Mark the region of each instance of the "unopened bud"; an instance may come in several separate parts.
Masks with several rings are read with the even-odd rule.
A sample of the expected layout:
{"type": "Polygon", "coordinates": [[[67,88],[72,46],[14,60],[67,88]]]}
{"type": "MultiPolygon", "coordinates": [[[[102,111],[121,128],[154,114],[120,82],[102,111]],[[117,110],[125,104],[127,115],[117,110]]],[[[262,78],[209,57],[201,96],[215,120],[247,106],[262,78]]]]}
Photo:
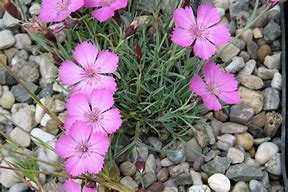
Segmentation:
{"type": "Polygon", "coordinates": [[[134,55],[138,63],[140,63],[142,56],[142,51],[140,46],[138,42],[136,42],[134,49],[134,55]]]}

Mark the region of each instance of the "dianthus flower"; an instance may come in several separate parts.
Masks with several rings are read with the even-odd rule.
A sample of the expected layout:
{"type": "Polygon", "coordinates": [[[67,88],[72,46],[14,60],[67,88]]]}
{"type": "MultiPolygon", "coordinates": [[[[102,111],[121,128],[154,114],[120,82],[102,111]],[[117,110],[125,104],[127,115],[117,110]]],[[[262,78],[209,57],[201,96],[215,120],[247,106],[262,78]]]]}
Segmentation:
{"type": "Polygon", "coordinates": [[[92,127],[93,131],[98,133],[109,134],[114,132],[119,129],[122,123],[120,112],[117,108],[112,108],[114,102],[113,93],[106,89],[98,89],[93,91],[91,95],[87,96],[82,94],[72,94],[67,101],[67,117],[64,124],[66,131],[69,131],[71,126],[75,121],[80,120],[84,122],[87,126],[92,127]]]}
{"type": "Polygon", "coordinates": [[[82,188],[80,184],[75,182],[71,179],[67,179],[66,181],[65,179],[64,186],[64,190],[67,192],[97,192],[97,190],[95,189],[90,188],[86,187],[84,187],[82,188]]]}
{"type": "Polygon", "coordinates": [[[58,72],[60,80],[66,85],[70,86],[75,85],[73,88],[73,93],[80,92],[84,94],[89,95],[96,89],[101,88],[105,88],[111,90],[112,92],[116,92],[116,83],[114,78],[110,76],[104,75],[115,72],[118,66],[119,59],[117,55],[107,50],[103,51],[99,51],[97,47],[91,43],[87,42],[82,43],[77,45],[72,54],[78,65],[69,60],[64,61],[61,65],[58,72]]]}
{"type": "Polygon", "coordinates": [[[238,104],[240,101],[240,97],[237,91],[238,82],[233,75],[225,71],[218,65],[209,61],[203,68],[203,72],[206,82],[203,82],[199,75],[195,75],[190,82],[190,89],[198,95],[202,97],[204,104],[208,109],[217,110],[221,110],[221,105],[218,98],[225,102],[229,104],[238,104]]]}
{"type": "Polygon", "coordinates": [[[203,59],[208,60],[216,51],[216,46],[226,44],[230,38],[230,34],[228,29],[223,23],[219,23],[220,19],[220,15],[217,10],[209,5],[203,5],[203,4],[198,7],[197,14],[197,19],[194,15],[191,7],[179,8],[174,11],[173,17],[176,23],[176,27],[172,34],[172,40],[175,44],[180,46],[185,47],[193,46],[193,50],[195,55],[203,59]]]}
{"type": "Polygon", "coordinates": [[[84,4],[84,0],[42,0],[42,5],[40,15],[40,21],[43,23],[53,22],[57,22],[65,20],[71,13],[76,11],[81,8],[84,4]]]}
{"type": "Polygon", "coordinates": [[[97,174],[102,170],[104,162],[104,157],[109,147],[109,140],[106,134],[97,133],[93,133],[92,128],[88,127],[86,123],[80,121],[76,121],[71,127],[68,134],[67,132],[56,141],[56,153],[61,157],[65,159],[65,168],[68,174],[74,176],[78,176],[85,173],[97,174]]]}
{"type": "Polygon", "coordinates": [[[103,22],[109,19],[114,16],[114,12],[127,6],[128,2],[128,0],[85,0],[84,6],[87,7],[102,7],[98,9],[97,9],[92,12],[92,14],[95,18],[101,22],[103,22]]]}

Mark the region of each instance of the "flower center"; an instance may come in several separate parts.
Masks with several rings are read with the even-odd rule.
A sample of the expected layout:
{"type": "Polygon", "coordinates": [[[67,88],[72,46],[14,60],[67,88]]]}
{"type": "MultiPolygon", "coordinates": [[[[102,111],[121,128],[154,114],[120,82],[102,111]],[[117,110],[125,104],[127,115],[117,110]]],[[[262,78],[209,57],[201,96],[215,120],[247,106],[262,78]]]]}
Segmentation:
{"type": "Polygon", "coordinates": [[[97,74],[95,70],[93,69],[89,68],[85,70],[85,76],[90,79],[95,78],[97,74]]]}
{"type": "Polygon", "coordinates": [[[79,146],[79,151],[83,152],[81,153],[86,153],[88,150],[88,146],[84,144],[79,146]]]}
{"type": "Polygon", "coordinates": [[[116,0],[104,0],[105,3],[109,5],[110,5],[116,0]]]}
{"type": "Polygon", "coordinates": [[[85,120],[91,124],[95,124],[99,123],[99,121],[100,119],[101,121],[102,117],[101,113],[98,109],[94,108],[86,114],[87,120],[85,120]]]}
{"type": "Polygon", "coordinates": [[[219,93],[219,88],[215,83],[211,82],[209,84],[208,82],[207,88],[210,93],[214,95],[218,95],[219,93]]]}
{"type": "Polygon", "coordinates": [[[194,37],[195,35],[196,40],[198,38],[207,38],[208,34],[208,32],[204,29],[198,28],[200,27],[196,27],[192,29],[191,28],[191,32],[194,37]]]}

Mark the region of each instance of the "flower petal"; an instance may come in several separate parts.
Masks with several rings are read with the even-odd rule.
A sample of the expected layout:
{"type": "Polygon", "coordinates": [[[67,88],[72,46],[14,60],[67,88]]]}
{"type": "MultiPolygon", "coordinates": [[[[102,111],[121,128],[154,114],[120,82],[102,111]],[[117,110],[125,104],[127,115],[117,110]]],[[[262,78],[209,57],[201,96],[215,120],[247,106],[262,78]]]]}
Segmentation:
{"type": "Polygon", "coordinates": [[[91,128],[87,126],[87,124],[81,121],[76,121],[71,127],[69,131],[69,135],[76,141],[74,142],[81,143],[83,141],[87,141],[92,133],[92,129],[91,128]]]}
{"type": "Polygon", "coordinates": [[[94,64],[95,62],[99,51],[97,47],[93,44],[89,42],[86,41],[81,43],[76,46],[72,53],[73,56],[79,64],[85,68],[91,67],[95,65],[94,64]]]}
{"type": "Polygon", "coordinates": [[[220,15],[215,8],[210,5],[206,4],[203,4],[199,6],[197,12],[197,26],[202,29],[206,29],[211,26],[215,24],[221,20],[220,15]]]}
{"type": "Polygon", "coordinates": [[[232,91],[236,91],[238,87],[238,82],[233,74],[227,73],[229,72],[224,72],[221,77],[221,78],[218,79],[217,84],[220,89],[221,92],[225,91],[228,92],[232,91]]]}
{"type": "Polygon", "coordinates": [[[91,110],[90,109],[88,98],[85,95],[81,94],[72,94],[69,99],[68,99],[66,104],[67,110],[68,115],[70,116],[83,117],[86,112],[91,110]]]}
{"type": "Polygon", "coordinates": [[[211,110],[216,110],[216,111],[221,109],[221,105],[215,95],[208,94],[203,96],[202,95],[203,102],[206,107],[211,110]]]}
{"type": "Polygon", "coordinates": [[[179,28],[175,28],[172,34],[172,39],[171,37],[172,42],[179,46],[183,47],[187,47],[191,46],[195,39],[191,32],[188,30],[179,28]]]}
{"type": "Polygon", "coordinates": [[[68,8],[70,12],[74,12],[81,8],[84,4],[84,0],[71,0],[68,8]]]}
{"type": "Polygon", "coordinates": [[[63,135],[57,140],[55,144],[56,152],[59,156],[63,158],[67,158],[71,156],[75,155],[75,148],[77,145],[77,143],[72,139],[70,135],[63,135]]]}
{"type": "Polygon", "coordinates": [[[62,63],[58,71],[58,74],[60,79],[64,85],[69,85],[69,86],[74,84],[82,80],[82,74],[81,76],[82,70],[82,69],[71,61],[67,60],[63,62],[62,63]]]}
{"type": "Polygon", "coordinates": [[[227,27],[227,26],[222,23],[218,23],[210,28],[206,29],[208,33],[208,37],[209,41],[218,46],[219,45],[223,45],[229,42],[230,38],[230,33],[228,28],[227,27]]]}
{"type": "Polygon", "coordinates": [[[109,19],[114,16],[114,11],[110,6],[107,6],[103,7],[99,9],[93,11],[92,14],[95,18],[101,22],[103,22],[109,19]]]}
{"type": "Polygon", "coordinates": [[[72,125],[78,120],[82,120],[82,118],[74,116],[67,115],[64,122],[65,133],[69,133],[69,131],[72,125]]]}
{"type": "Polygon", "coordinates": [[[99,75],[99,83],[97,84],[97,88],[105,88],[109,90],[114,93],[116,90],[117,85],[115,79],[112,77],[111,76],[99,75]]]}
{"type": "Polygon", "coordinates": [[[84,7],[89,8],[93,7],[97,7],[106,5],[107,4],[103,3],[103,0],[84,0],[84,7]]]}
{"type": "Polygon", "coordinates": [[[55,8],[56,4],[57,6],[58,0],[43,0],[42,3],[40,14],[40,20],[42,23],[46,23],[54,21],[54,20],[57,16],[58,13],[56,9],[55,8]]]}
{"type": "Polygon", "coordinates": [[[97,89],[91,94],[90,101],[92,108],[96,108],[103,112],[112,107],[114,103],[113,92],[110,91],[106,89],[97,89]]]}
{"type": "Polygon", "coordinates": [[[65,168],[68,174],[74,176],[78,176],[84,173],[85,173],[85,167],[86,165],[84,160],[76,154],[76,155],[73,156],[69,158],[65,161],[65,168]]]}
{"type": "Polygon", "coordinates": [[[102,169],[104,165],[104,157],[98,154],[94,153],[89,153],[89,154],[85,159],[85,172],[87,172],[93,174],[98,174],[102,169]]]}
{"type": "Polygon", "coordinates": [[[220,94],[218,96],[221,100],[228,104],[239,104],[241,101],[241,99],[238,92],[236,91],[232,91],[230,92],[220,92],[220,94]]]}
{"type": "Polygon", "coordinates": [[[64,189],[65,191],[74,192],[80,192],[81,190],[81,186],[80,184],[75,182],[71,179],[66,179],[64,183],[64,189]]]}
{"type": "Polygon", "coordinates": [[[203,68],[203,73],[205,78],[208,83],[213,82],[211,83],[216,83],[218,85],[217,81],[221,79],[223,74],[225,73],[223,69],[218,65],[210,61],[206,63],[203,68]]]}
{"type": "Polygon", "coordinates": [[[114,10],[116,10],[124,8],[128,5],[128,0],[116,0],[111,4],[111,8],[114,10]]]}
{"type": "Polygon", "coordinates": [[[195,75],[190,81],[190,87],[191,91],[196,93],[196,94],[200,96],[205,95],[208,93],[207,90],[206,85],[202,80],[199,75],[195,75]]]}
{"type": "Polygon", "coordinates": [[[108,134],[93,133],[90,138],[89,143],[91,146],[92,147],[88,149],[91,150],[93,152],[104,156],[107,152],[109,148],[109,139],[107,135],[108,134]]]}
{"type": "Polygon", "coordinates": [[[216,49],[215,45],[211,44],[208,40],[204,39],[196,39],[196,40],[195,44],[193,48],[194,54],[200,58],[205,59],[203,60],[208,60],[215,52],[216,54],[216,49]]]}
{"type": "Polygon", "coordinates": [[[173,16],[174,19],[176,24],[180,26],[182,28],[186,29],[190,29],[190,28],[195,26],[195,17],[193,13],[193,11],[191,7],[187,7],[183,8],[178,8],[174,11],[173,16]]]}
{"type": "Polygon", "coordinates": [[[114,109],[109,110],[104,113],[103,114],[103,120],[102,118],[101,122],[103,126],[103,130],[104,128],[107,133],[112,133],[119,129],[121,127],[122,123],[121,114],[120,116],[120,111],[118,109],[114,108],[114,109]]]}
{"type": "Polygon", "coordinates": [[[119,61],[119,57],[114,53],[110,52],[107,50],[106,51],[100,52],[100,53],[95,63],[95,67],[98,68],[98,72],[101,73],[114,73],[117,69],[119,61]]]}

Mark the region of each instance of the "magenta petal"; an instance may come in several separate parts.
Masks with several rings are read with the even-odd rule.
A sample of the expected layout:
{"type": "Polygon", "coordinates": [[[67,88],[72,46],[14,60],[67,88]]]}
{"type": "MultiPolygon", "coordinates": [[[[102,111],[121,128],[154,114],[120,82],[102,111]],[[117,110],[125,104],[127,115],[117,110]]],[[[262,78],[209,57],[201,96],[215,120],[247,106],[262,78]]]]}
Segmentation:
{"type": "Polygon", "coordinates": [[[128,0],[115,0],[114,3],[111,4],[111,8],[114,10],[116,10],[124,8],[128,5],[128,0]]]}
{"type": "Polygon", "coordinates": [[[110,6],[107,6],[103,7],[99,9],[93,11],[92,14],[95,18],[101,22],[103,22],[109,19],[114,16],[114,11],[110,6]]]}
{"type": "Polygon", "coordinates": [[[68,133],[69,133],[69,131],[71,127],[76,121],[76,120],[83,119],[79,117],[71,116],[67,115],[65,119],[64,124],[65,132],[68,133]]]}
{"type": "Polygon", "coordinates": [[[67,106],[67,111],[69,116],[83,117],[86,112],[90,110],[88,98],[84,95],[80,94],[74,94],[70,96],[70,97],[67,101],[66,108],[67,106]]]}
{"type": "Polygon", "coordinates": [[[106,51],[101,52],[98,57],[95,63],[95,68],[99,69],[99,73],[114,73],[117,69],[119,61],[119,57],[114,53],[110,52],[106,50],[106,51]]]}
{"type": "Polygon", "coordinates": [[[114,93],[116,90],[117,85],[115,79],[112,77],[111,76],[99,75],[99,83],[97,84],[97,88],[105,88],[109,90],[114,93]]]}
{"type": "Polygon", "coordinates": [[[72,138],[77,142],[81,143],[81,141],[87,141],[90,137],[90,136],[92,133],[92,129],[86,125],[87,124],[81,121],[76,121],[71,127],[69,131],[69,136],[70,134],[72,138]]]}
{"type": "Polygon", "coordinates": [[[68,8],[71,13],[76,11],[81,8],[84,4],[84,0],[70,0],[70,4],[68,8]]]}
{"type": "Polygon", "coordinates": [[[78,66],[72,62],[68,60],[67,60],[63,62],[62,63],[58,71],[58,74],[60,79],[64,85],[69,85],[69,86],[74,84],[82,80],[82,74],[81,76],[82,70],[79,66],[78,66]]]}
{"type": "Polygon", "coordinates": [[[216,111],[221,109],[221,105],[215,95],[212,95],[208,94],[203,96],[202,95],[203,102],[205,106],[209,109],[214,110],[216,111]]]}
{"type": "Polygon", "coordinates": [[[217,85],[218,85],[217,81],[221,79],[221,76],[225,73],[223,69],[218,65],[214,63],[209,61],[209,62],[204,65],[203,69],[203,73],[205,78],[208,83],[210,82],[217,83],[217,85]]]}
{"type": "Polygon", "coordinates": [[[197,26],[201,28],[201,29],[205,29],[215,24],[220,21],[220,15],[215,8],[210,5],[206,4],[203,4],[199,6],[197,12],[197,26]]]}
{"type": "Polygon", "coordinates": [[[194,17],[193,11],[191,7],[186,7],[184,8],[178,8],[174,11],[173,16],[174,19],[176,24],[182,28],[186,29],[190,29],[190,28],[195,26],[195,15],[194,17]]]}
{"type": "Polygon", "coordinates": [[[171,39],[175,44],[180,46],[183,47],[187,47],[191,46],[194,40],[195,40],[193,35],[192,34],[189,30],[179,28],[175,28],[172,34],[172,38],[171,39]]]}
{"type": "Polygon", "coordinates": [[[65,161],[65,167],[68,174],[74,176],[78,176],[84,173],[85,173],[85,164],[86,166],[85,162],[81,156],[79,157],[76,153],[75,156],[73,156],[69,158],[65,161]]]}
{"type": "Polygon", "coordinates": [[[190,83],[190,87],[191,91],[196,93],[196,94],[200,96],[205,95],[207,94],[207,90],[206,85],[202,80],[199,75],[195,75],[191,80],[190,83]]]}
{"type": "Polygon", "coordinates": [[[214,26],[211,26],[213,27],[207,29],[208,35],[208,37],[207,38],[214,44],[218,46],[219,45],[223,45],[229,42],[230,38],[230,34],[229,30],[226,25],[223,24],[223,23],[219,23],[214,26]]]}
{"type": "Polygon", "coordinates": [[[231,92],[221,92],[218,96],[221,100],[228,104],[239,104],[241,101],[241,99],[237,91],[233,91],[231,92]]]}
{"type": "Polygon", "coordinates": [[[103,125],[103,127],[107,133],[112,133],[119,129],[121,127],[122,121],[121,117],[120,112],[118,109],[114,108],[114,109],[109,110],[104,113],[103,114],[103,120],[102,118],[101,122],[103,125]]]}
{"type": "MultiPolygon", "coordinates": [[[[83,190],[83,192],[97,192],[97,190],[95,189],[90,188],[86,187],[84,187],[83,190]]],[[[70,192],[70,191],[69,190],[69,192],[70,192]]]]}
{"type": "Polygon", "coordinates": [[[63,158],[67,158],[74,155],[75,153],[75,148],[77,145],[77,143],[68,135],[62,135],[56,142],[56,147],[55,145],[56,151],[56,152],[59,156],[63,158]]]}
{"type": "Polygon", "coordinates": [[[92,148],[88,149],[94,152],[103,156],[106,154],[109,148],[109,139],[107,135],[108,134],[93,133],[91,136],[90,140],[89,144],[90,143],[91,147],[92,148]]]}
{"type": "Polygon", "coordinates": [[[104,165],[104,157],[99,155],[100,154],[94,153],[90,153],[89,156],[86,157],[85,162],[85,172],[87,172],[93,174],[98,174],[102,169],[104,165]]]}
{"type": "Polygon", "coordinates": [[[75,49],[73,50],[72,54],[74,58],[75,58],[77,62],[85,68],[87,68],[93,66],[95,62],[99,51],[97,47],[93,44],[89,42],[85,41],[77,45],[75,49]]]}
{"type": "Polygon", "coordinates": [[[200,58],[205,59],[203,60],[208,60],[215,52],[216,54],[216,49],[215,45],[211,44],[208,40],[204,39],[196,39],[195,44],[193,48],[194,54],[200,58]]]}
{"type": "Polygon", "coordinates": [[[84,0],[84,7],[91,8],[92,7],[96,7],[103,6],[103,0],[84,0]]]}
{"type": "Polygon", "coordinates": [[[75,182],[71,179],[66,179],[64,183],[64,190],[68,192],[81,192],[81,186],[80,184],[75,182]]]}
{"type": "Polygon", "coordinates": [[[221,79],[220,77],[217,81],[217,84],[220,89],[221,92],[225,91],[228,92],[232,91],[236,91],[238,87],[238,82],[233,74],[228,74],[230,73],[226,72],[222,74],[221,79]]]}
{"type": "Polygon", "coordinates": [[[100,110],[103,112],[112,107],[114,103],[113,92],[110,91],[106,89],[96,89],[92,94],[90,98],[90,101],[92,108],[96,108],[100,110]]]}
{"type": "Polygon", "coordinates": [[[57,2],[57,0],[51,0],[53,1],[47,0],[43,0],[42,3],[40,14],[40,21],[43,23],[47,23],[53,21],[57,16],[57,10],[55,9],[55,5],[57,2]]]}

